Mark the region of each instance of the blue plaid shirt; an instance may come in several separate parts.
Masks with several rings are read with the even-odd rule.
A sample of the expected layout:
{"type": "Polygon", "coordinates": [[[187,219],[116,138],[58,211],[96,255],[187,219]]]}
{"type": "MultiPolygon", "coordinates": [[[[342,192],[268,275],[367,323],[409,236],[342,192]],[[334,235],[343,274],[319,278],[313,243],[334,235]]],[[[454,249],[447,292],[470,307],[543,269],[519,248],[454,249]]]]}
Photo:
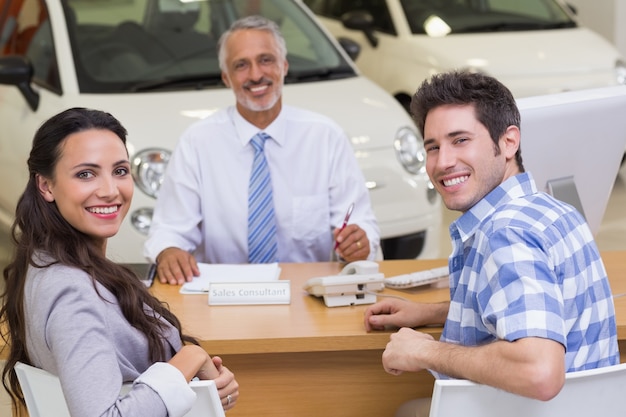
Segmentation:
{"type": "Polygon", "coordinates": [[[531,174],[523,173],[508,179],[450,225],[450,231],[454,248],[449,260],[451,306],[440,341],[471,346],[480,345],[499,340],[513,341],[526,337],[540,337],[554,340],[566,347],[565,366],[567,372],[607,366],[619,363],[614,305],[607,275],[591,232],[582,216],[572,207],[537,190],[531,174]]]}

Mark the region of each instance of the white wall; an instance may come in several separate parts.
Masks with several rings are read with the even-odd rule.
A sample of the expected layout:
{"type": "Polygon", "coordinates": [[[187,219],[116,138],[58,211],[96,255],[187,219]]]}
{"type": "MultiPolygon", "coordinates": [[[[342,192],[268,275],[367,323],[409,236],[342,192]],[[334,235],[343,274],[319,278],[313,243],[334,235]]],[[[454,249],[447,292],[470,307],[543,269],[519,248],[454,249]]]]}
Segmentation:
{"type": "Polygon", "coordinates": [[[621,53],[626,58],[626,0],[614,0],[616,4],[615,17],[614,42],[621,53]]]}
{"type": "Polygon", "coordinates": [[[626,0],[564,0],[577,8],[578,14],[578,19],[581,25],[585,26],[595,31],[614,44],[623,56],[626,57],[626,0]]]}

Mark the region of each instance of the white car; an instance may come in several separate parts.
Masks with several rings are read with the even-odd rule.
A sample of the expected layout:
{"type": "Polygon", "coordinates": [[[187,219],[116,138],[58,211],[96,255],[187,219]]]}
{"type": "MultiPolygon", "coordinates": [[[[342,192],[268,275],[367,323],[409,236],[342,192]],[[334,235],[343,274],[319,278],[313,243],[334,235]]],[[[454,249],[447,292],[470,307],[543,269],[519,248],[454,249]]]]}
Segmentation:
{"type": "Polygon", "coordinates": [[[0,0],[0,183],[0,225],[7,227],[12,223],[16,203],[28,179],[26,163],[34,132],[44,120],[66,108],[80,106],[109,111],[123,123],[129,132],[128,143],[136,189],[130,213],[117,236],[108,243],[108,256],[120,262],[145,263],[142,250],[156,197],[168,159],[180,135],[195,119],[204,117],[234,102],[234,94],[221,83],[215,46],[217,39],[233,20],[245,14],[260,13],[277,21],[287,42],[290,66],[284,90],[284,102],[326,114],[336,120],[347,132],[366,180],[381,231],[385,258],[438,257],[441,220],[441,202],[425,174],[422,142],[411,120],[396,101],[377,85],[360,75],[339,44],[317,24],[314,16],[300,1],[286,0],[206,0],[194,2],[170,0],[0,0]]]}
{"type": "Polygon", "coordinates": [[[615,47],[595,32],[577,25],[572,7],[558,0],[304,0],[336,38],[354,40],[361,48],[351,49],[351,55],[364,75],[375,81],[407,108],[411,98],[421,81],[435,73],[461,68],[487,73],[497,78],[510,88],[516,98],[624,84],[626,80],[626,65],[615,47]]]}

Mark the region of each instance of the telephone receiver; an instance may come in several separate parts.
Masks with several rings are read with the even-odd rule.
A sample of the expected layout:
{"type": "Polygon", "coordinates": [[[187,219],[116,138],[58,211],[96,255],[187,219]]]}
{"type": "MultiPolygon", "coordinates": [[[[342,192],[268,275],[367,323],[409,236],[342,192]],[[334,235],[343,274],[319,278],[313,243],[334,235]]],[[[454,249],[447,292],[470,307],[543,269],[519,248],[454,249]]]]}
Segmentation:
{"type": "Polygon", "coordinates": [[[373,261],[363,260],[359,260],[347,264],[341,271],[340,275],[356,275],[375,274],[379,272],[379,264],[373,261]]]}

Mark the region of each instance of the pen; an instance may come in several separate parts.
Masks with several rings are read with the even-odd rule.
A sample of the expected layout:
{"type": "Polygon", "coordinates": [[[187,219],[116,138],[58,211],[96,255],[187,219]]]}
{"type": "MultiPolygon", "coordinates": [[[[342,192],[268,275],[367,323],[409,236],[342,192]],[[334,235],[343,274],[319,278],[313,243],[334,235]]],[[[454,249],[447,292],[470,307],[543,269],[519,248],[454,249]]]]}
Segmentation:
{"type": "MultiPolygon", "coordinates": [[[[355,205],[353,202],[349,207],[346,214],[342,225],[340,229],[339,233],[344,230],[347,225],[355,205]]],[[[334,248],[336,250],[339,244],[336,240],[334,248]]]]}
{"type": "Polygon", "coordinates": [[[156,263],[151,263],[149,266],[148,273],[147,271],[146,275],[141,277],[142,282],[144,283],[146,287],[150,287],[152,285],[156,275],[157,271],[156,267],[157,267],[156,263]]]}

